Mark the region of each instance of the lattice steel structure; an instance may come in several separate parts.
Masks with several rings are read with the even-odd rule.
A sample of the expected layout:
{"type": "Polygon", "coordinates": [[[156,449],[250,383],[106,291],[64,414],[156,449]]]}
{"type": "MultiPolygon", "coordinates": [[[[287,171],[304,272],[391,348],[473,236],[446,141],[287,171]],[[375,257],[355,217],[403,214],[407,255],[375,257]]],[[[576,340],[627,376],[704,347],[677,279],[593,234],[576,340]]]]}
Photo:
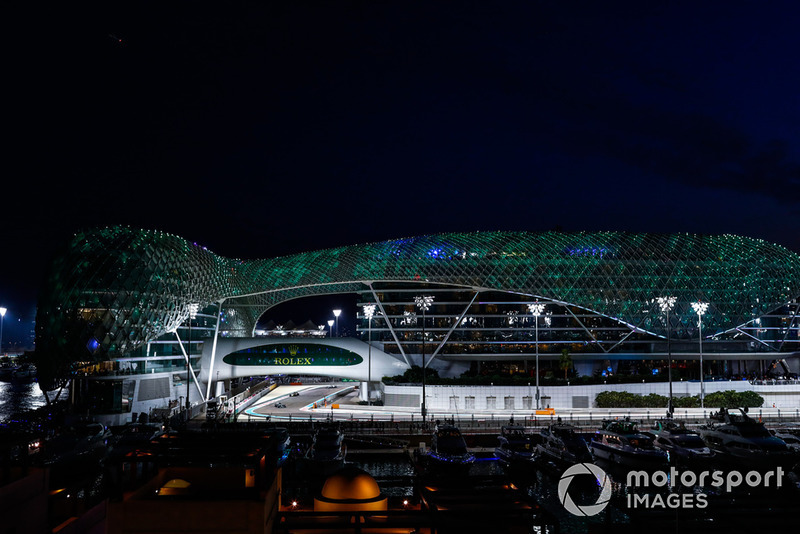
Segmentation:
{"type": "MultiPolygon", "coordinates": [[[[186,322],[192,303],[220,308],[220,336],[252,336],[259,317],[269,308],[286,300],[315,295],[359,292],[369,301],[375,287],[455,288],[514,295],[524,317],[524,303],[538,299],[566,310],[580,310],[620,325],[620,339],[635,333],[657,340],[667,334],[665,319],[654,300],[665,295],[677,297],[669,332],[676,338],[690,338],[698,325],[690,304],[699,300],[711,303],[703,321],[703,334],[713,338],[739,331],[778,310],[777,337],[786,336],[795,326],[796,300],[800,292],[800,256],[779,245],[736,235],[646,234],[611,232],[547,233],[503,232],[447,233],[327,249],[271,259],[245,261],[221,257],[197,244],[167,233],[121,227],[110,227],[77,234],[53,265],[40,301],[37,320],[37,351],[71,351],[75,359],[88,356],[99,359],[124,355],[186,322]]],[[[461,318],[456,310],[439,317],[441,331],[447,331],[461,318]]],[[[434,308],[430,320],[438,320],[434,308]]]]}

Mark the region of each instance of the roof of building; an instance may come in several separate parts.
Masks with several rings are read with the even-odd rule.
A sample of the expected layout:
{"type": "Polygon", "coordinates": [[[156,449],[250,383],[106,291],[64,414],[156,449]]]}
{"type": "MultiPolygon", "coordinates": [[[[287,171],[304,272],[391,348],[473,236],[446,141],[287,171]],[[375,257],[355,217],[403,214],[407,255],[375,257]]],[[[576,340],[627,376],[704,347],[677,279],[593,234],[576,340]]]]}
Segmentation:
{"type": "Polygon", "coordinates": [[[283,301],[303,296],[358,291],[367,283],[421,283],[510,292],[544,300],[575,305],[657,334],[663,331],[663,313],[655,299],[666,295],[677,297],[673,314],[691,315],[690,303],[702,300],[711,303],[703,324],[709,333],[727,330],[780,307],[800,294],[800,256],[783,247],[761,240],[731,235],[655,234],[616,232],[483,232],[438,234],[306,252],[284,257],[248,261],[224,258],[195,243],[164,232],[123,227],[109,227],[77,234],[52,266],[40,303],[37,321],[37,348],[66,344],[64,332],[97,355],[123,354],[179,326],[189,316],[191,304],[207,305],[224,301],[223,320],[231,330],[252,331],[259,316],[268,308],[283,301]]]}

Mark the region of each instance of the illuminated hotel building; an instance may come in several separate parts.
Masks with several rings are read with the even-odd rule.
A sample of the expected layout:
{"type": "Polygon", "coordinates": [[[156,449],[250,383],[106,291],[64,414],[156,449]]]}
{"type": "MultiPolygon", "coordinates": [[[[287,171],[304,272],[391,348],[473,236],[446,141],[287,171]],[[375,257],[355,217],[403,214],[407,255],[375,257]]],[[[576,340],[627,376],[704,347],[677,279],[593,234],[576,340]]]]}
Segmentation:
{"type": "MultiPolygon", "coordinates": [[[[415,296],[433,296],[424,323],[426,362],[444,374],[502,366],[531,374],[535,355],[538,351],[544,372],[558,373],[557,360],[566,348],[578,374],[651,372],[671,353],[676,361],[688,362],[685,373],[697,373],[701,319],[707,374],[762,374],[772,367],[785,374],[798,371],[795,356],[800,348],[797,314],[800,291],[800,256],[779,245],[737,235],[645,234],[614,232],[494,232],[446,233],[312,251],[272,259],[244,260],[224,258],[199,245],[165,232],[113,227],[77,234],[54,263],[40,301],[37,319],[37,353],[59,371],[76,362],[114,361],[133,374],[185,372],[184,348],[189,346],[196,373],[212,379],[223,356],[210,347],[215,339],[254,338],[264,312],[292,299],[343,293],[358,294],[358,336],[366,342],[369,331],[373,347],[405,364],[420,364],[423,341],[422,310],[415,305],[415,296]],[[208,369],[201,369],[200,351],[213,353],[208,369]],[[701,318],[691,306],[699,301],[710,304],[701,318]],[[365,304],[377,305],[369,324],[362,310],[365,304]],[[666,297],[675,297],[668,313],[658,303],[666,297]],[[531,312],[534,303],[542,305],[538,317],[531,312]]],[[[212,388],[200,384],[195,388],[202,398],[212,388]]]]}

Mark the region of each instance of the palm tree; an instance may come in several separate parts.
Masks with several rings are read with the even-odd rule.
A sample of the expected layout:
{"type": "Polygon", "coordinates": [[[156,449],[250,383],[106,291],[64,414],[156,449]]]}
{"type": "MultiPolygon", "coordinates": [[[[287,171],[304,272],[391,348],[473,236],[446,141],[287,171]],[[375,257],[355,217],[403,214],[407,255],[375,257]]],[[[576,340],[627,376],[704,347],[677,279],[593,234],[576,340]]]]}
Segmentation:
{"type": "Polygon", "coordinates": [[[573,366],[572,360],[568,348],[564,348],[561,352],[559,359],[559,368],[564,371],[564,375],[565,381],[567,378],[567,373],[573,366]]]}

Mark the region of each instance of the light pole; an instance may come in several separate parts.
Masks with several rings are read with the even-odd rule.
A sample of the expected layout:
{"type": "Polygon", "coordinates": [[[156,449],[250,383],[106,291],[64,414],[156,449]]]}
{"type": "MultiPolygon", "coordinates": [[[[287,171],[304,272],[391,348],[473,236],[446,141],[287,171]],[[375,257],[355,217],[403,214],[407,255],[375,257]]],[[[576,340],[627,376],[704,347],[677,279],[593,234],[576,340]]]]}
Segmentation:
{"type": "Polygon", "coordinates": [[[666,335],[667,341],[668,363],[669,393],[668,408],[668,412],[670,415],[674,412],[673,399],[672,374],[672,368],[671,347],[670,343],[671,337],[671,331],[669,313],[676,301],[676,297],[672,296],[665,297],[659,297],[656,299],[661,309],[666,315],[666,335]]]}
{"type": "Polygon", "coordinates": [[[422,310],[423,319],[422,324],[422,397],[421,414],[424,424],[426,421],[426,416],[427,412],[426,407],[426,384],[425,377],[426,373],[425,356],[425,312],[429,309],[433,302],[434,298],[433,296],[417,296],[415,299],[415,305],[422,310]]]}
{"type": "Polygon", "coordinates": [[[339,337],[338,323],[338,319],[343,310],[339,309],[335,309],[334,308],[333,313],[335,317],[336,327],[336,337],[339,337]]]}
{"type": "Polygon", "coordinates": [[[327,323],[329,327],[329,337],[333,338],[333,330],[334,320],[328,320],[327,323]]]}
{"type": "Polygon", "coordinates": [[[704,408],[704,370],[703,365],[702,322],[702,317],[708,309],[709,303],[701,302],[700,301],[691,304],[692,309],[696,312],[698,316],[699,338],[700,369],[700,396],[701,408],[704,408]]]}
{"type": "Polygon", "coordinates": [[[3,353],[2,350],[2,345],[3,329],[4,317],[8,309],[4,307],[0,307],[0,355],[1,357],[3,353]]]}
{"type": "Polygon", "coordinates": [[[546,305],[536,302],[527,306],[529,310],[535,319],[535,345],[536,357],[535,361],[536,405],[536,410],[540,409],[539,371],[539,358],[538,335],[538,318],[543,312],[546,305]]]}
{"type": "Polygon", "coordinates": [[[371,320],[374,315],[376,307],[375,305],[365,305],[363,309],[365,317],[368,319],[368,372],[367,391],[367,395],[368,405],[372,406],[371,405],[371,399],[369,389],[369,385],[371,381],[371,320]]]}
{"type": "Polygon", "coordinates": [[[194,303],[189,305],[189,310],[190,314],[189,323],[188,344],[187,353],[187,378],[186,399],[187,421],[189,416],[190,402],[189,398],[190,392],[191,371],[190,367],[191,349],[192,322],[195,318],[199,309],[199,304],[194,303]]]}
{"type": "Polygon", "coordinates": [[[528,389],[528,397],[529,401],[531,397],[530,393],[531,393],[530,385],[531,386],[530,382],[527,383],[528,389]]]}

